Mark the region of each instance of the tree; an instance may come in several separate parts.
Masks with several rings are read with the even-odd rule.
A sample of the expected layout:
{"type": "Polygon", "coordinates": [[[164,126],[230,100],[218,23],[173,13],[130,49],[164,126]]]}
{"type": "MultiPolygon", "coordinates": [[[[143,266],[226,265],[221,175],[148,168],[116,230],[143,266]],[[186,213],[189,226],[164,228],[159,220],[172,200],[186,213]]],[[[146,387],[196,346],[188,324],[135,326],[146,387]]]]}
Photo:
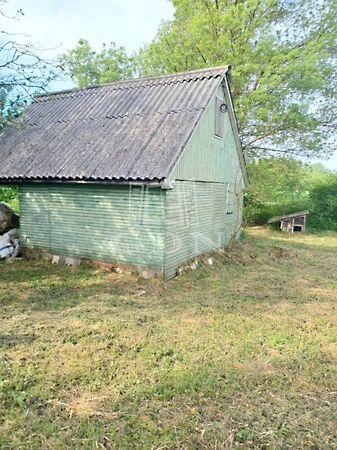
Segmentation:
{"type": "Polygon", "coordinates": [[[128,79],[133,76],[134,70],[133,58],[128,56],[124,48],[116,46],[113,42],[108,46],[103,44],[102,50],[98,53],[92,49],[88,41],[84,39],[80,39],[76,47],[70,50],[61,57],[61,65],[70,75],[79,87],[90,85],[100,84],[112,81],[116,81],[122,79],[128,79]]]}
{"type": "Polygon", "coordinates": [[[310,222],[312,227],[318,230],[332,230],[337,231],[337,174],[332,174],[328,179],[314,187],[310,193],[311,209],[312,215],[311,213],[310,222]]]}
{"type": "MultiPolygon", "coordinates": [[[[24,36],[7,32],[2,24],[0,28],[0,130],[21,112],[22,108],[31,100],[32,95],[38,91],[44,91],[50,82],[59,75],[59,70],[53,63],[43,58],[43,49],[39,49],[30,44],[24,36]]],[[[18,10],[14,16],[7,14],[6,7],[8,0],[0,0],[0,15],[4,20],[4,24],[11,20],[17,20],[24,15],[22,9],[18,10]]]]}
{"type": "Polygon", "coordinates": [[[174,19],[161,25],[155,39],[140,51],[138,57],[138,69],[141,75],[152,75],[227,64],[232,65],[233,82],[232,87],[239,127],[244,149],[248,157],[264,156],[274,154],[318,156],[333,150],[336,125],[336,78],[337,23],[335,19],[337,12],[337,0],[171,0],[175,8],[174,19]]]}
{"type": "Polygon", "coordinates": [[[20,112],[20,108],[21,104],[22,104],[18,98],[14,99],[10,99],[11,88],[5,85],[0,85],[0,131],[7,124],[11,122],[13,118],[17,116],[20,112]]]}
{"type": "Polygon", "coordinates": [[[245,197],[245,221],[259,224],[266,223],[268,219],[273,216],[289,213],[298,210],[305,209],[308,205],[309,194],[306,187],[307,179],[307,175],[309,171],[309,167],[300,162],[290,158],[263,158],[249,163],[247,167],[250,181],[245,197]]]}
{"type": "MultiPolygon", "coordinates": [[[[325,202],[318,200],[321,192],[329,192],[330,187],[337,183],[337,175],[320,164],[309,165],[289,157],[284,158],[263,158],[249,163],[247,167],[250,181],[245,197],[245,219],[247,223],[265,224],[270,217],[307,209],[310,211],[309,222],[309,227],[322,228],[320,217],[330,217],[325,222],[329,227],[334,220],[333,208],[328,208],[326,214],[322,214],[325,202]]],[[[333,204],[332,197],[327,203],[333,204]]],[[[337,231],[337,221],[335,227],[337,231]]]]}
{"type": "MultiPolygon", "coordinates": [[[[23,36],[10,33],[5,30],[2,25],[0,29],[0,132],[6,126],[16,126],[11,120],[19,115],[26,104],[31,101],[32,95],[37,92],[45,90],[52,79],[58,76],[59,71],[53,64],[42,58],[43,49],[37,49],[29,43],[19,41],[23,36]]],[[[18,191],[16,187],[11,186],[0,187],[0,201],[8,202],[16,211],[18,208],[18,191]]],[[[6,8],[7,0],[0,0],[0,17],[4,19],[4,23],[10,20],[15,20],[23,16],[23,11],[19,9],[14,16],[6,14],[6,8]]]]}

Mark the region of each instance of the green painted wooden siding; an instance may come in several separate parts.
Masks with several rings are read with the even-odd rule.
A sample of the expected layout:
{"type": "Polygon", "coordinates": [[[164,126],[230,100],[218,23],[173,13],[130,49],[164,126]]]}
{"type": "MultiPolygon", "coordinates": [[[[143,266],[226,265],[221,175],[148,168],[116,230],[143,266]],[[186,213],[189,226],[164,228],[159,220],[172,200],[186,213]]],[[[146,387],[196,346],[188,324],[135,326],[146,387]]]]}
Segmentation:
{"type": "Polygon", "coordinates": [[[224,96],[223,92],[220,86],[191,137],[184,151],[172,172],[171,178],[179,180],[222,182],[220,183],[233,182],[238,188],[242,189],[244,185],[244,181],[236,146],[233,132],[228,112],[222,115],[224,122],[224,134],[223,138],[215,137],[215,107],[216,97],[224,96]]]}
{"type": "Polygon", "coordinates": [[[180,265],[202,253],[221,247],[227,247],[232,238],[240,237],[242,217],[242,197],[244,186],[244,180],[230,119],[228,113],[223,114],[224,126],[224,133],[223,138],[215,137],[215,108],[216,96],[224,96],[221,86],[214,96],[180,159],[173,170],[171,178],[176,180],[176,187],[166,193],[165,262],[165,275],[169,277],[173,276],[180,265]]]}
{"type": "Polygon", "coordinates": [[[99,259],[116,262],[137,264],[159,269],[163,269],[165,211],[164,192],[158,188],[146,188],[122,186],[82,184],[46,184],[32,183],[22,185],[20,189],[21,237],[23,244],[32,247],[40,247],[61,254],[99,259]]]}
{"type": "Polygon", "coordinates": [[[234,233],[241,225],[241,220],[237,224],[236,203],[232,214],[227,214],[226,207],[227,201],[227,185],[223,183],[177,181],[174,189],[166,192],[166,227],[165,250],[165,274],[168,278],[174,275],[177,268],[185,262],[203,253],[227,246],[234,233]]]}

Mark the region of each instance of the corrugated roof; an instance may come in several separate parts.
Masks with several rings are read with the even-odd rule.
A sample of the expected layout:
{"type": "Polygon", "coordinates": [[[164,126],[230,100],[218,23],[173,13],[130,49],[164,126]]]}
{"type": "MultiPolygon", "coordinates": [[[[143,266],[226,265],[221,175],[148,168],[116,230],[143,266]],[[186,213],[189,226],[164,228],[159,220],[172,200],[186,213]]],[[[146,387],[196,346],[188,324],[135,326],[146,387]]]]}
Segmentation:
{"type": "Polygon", "coordinates": [[[14,125],[6,128],[0,138],[0,180],[38,180],[42,179],[61,180],[160,180],[169,176],[170,172],[185,146],[200,117],[228,69],[227,67],[220,67],[157,77],[131,80],[38,96],[14,125]]]}
{"type": "Polygon", "coordinates": [[[305,211],[296,212],[279,216],[271,217],[273,218],[268,219],[268,223],[271,223],[280,222],[280,221],[289,219],[294,218],[301,216],[305,216],[309,214],[309,211],[307,210],[303,210],[305,211]]]}

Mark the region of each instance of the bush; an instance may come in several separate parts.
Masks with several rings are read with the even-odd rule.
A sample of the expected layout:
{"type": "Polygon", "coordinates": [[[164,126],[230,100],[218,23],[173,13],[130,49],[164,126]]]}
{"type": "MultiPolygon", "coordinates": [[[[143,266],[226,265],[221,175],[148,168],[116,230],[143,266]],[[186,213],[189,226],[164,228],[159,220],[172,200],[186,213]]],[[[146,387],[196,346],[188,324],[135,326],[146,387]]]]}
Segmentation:
{"type": "Polygon", "coordinates": [[[244,198],[245,210],[244,215],[246,223],[265,224],[270,217],[289,213],[304,209],[308,207],[309,199],[307,185],[307,177],[308,167],[302,163],[293,159],[281,158],[276,159],[261,159],[248,164],[249,186],[244,198]]]}
{"type": "Polygon", "coordinates": [[[4,187],[0,187],[0,202],[3,202],[9,205],[15,212],[19,212],[19,200],[18,187],[16,186],[12,186],[8,187],[6,186],[4,187]]]}
{"type": "Polygon", "coordinates": [[[319,164],[310,165],[288,158],[278,158],[276,159],[261,159],[248,164],[248,171],[250,182],[244,201],[245,207],[244,214],[245,222],[249,224],[266,224],[270,217],[286,214],[307,209],[309,210],[308,228],[319,230],[337,230],[337,173],[330,171],[319,164]]]}
{"type": "Polygon", "coordinates": [[[316,187],[310,192],[311,207],[310,224],[311,227],[318,230],[330,230],[337,231],[337,176],[336,174],[332,182],[323,184],[316,187]]]}

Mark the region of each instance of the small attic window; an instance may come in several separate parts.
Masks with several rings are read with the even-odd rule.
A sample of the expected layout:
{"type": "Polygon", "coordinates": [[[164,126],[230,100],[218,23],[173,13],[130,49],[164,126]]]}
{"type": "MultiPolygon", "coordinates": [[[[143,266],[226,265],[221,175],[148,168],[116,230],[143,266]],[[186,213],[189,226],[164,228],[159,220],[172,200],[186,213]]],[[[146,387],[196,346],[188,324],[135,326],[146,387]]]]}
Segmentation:
{"type": "Polygon", "coordinates": [[[224,134],[224,112],[226,111],[225,106],[225,102],[223,98],[216,96],[215,101],[215,135],[218,137],[222,138],[224,134]]]}

